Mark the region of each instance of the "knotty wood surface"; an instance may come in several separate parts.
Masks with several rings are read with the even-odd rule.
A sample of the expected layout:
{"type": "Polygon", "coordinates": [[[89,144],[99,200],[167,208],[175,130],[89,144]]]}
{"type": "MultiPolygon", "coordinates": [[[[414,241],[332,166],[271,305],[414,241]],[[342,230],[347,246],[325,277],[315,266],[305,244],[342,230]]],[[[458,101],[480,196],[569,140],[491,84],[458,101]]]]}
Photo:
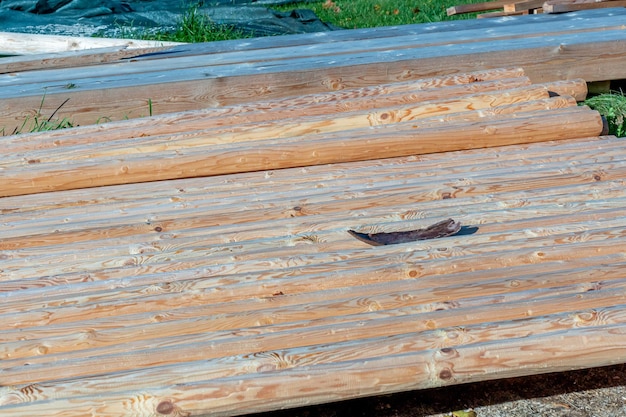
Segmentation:
{"type": "Polygon", "coordinates": [[[383,158],[436,152],[600,135],[604,127],[598,112],[577,105],[570,96],[549,97],[551,92],[571,92],[583,96],[587,85],[581,80],[530,86],[521,69],[499,69],[459,75],[368,87],[282,99],[153,118],[143,121],[5,138],[0,140],[6,154],[0,162],[3,173],[0,196],[6,196],[141,182],[383,158]]]}
{"type": "Polygon", "coordinates": [[[0,61],[0,128],[9,133],[21,125],[25,117],[35,115],[41,105],[42,118],[48,116],[69,98],[57,115],[70,118],[78,125],[146,116],[152,108],[153,114],[161,114],[307,94],[507,66],[523,66],[531,80],[535,83],[582,78],[588,81],[626,78],[623,65],[626,12],[619,8],[590,13],[581,12],[571,17],[530,18],[526,20],[488,23],[464,22],[445,24],[339,32],[335,35],[283,37],[271,48],[266,40],[229,41],[221,46],[178,46],[171,50],[95,65],[87,64],[68,68],[58,59],[53,60],[56,68],[16,71],[15,63],[5,69],[0,61]]]}
{"type": "Polygon", "coordinates": [[[231,415],[420,388],[625,362],[625,297],[626,151],[621,138],[596,137],[356,162],[0,198],[2,224],[0,281],[1,409],[3,416],[164,415],[231,415]],[[371,247],[349,236],[347,229],[375,232],[418,228],[448,217],[479,228],[475,234],[391,246],[371,247]]]}
{"type": "Polygon", "coordinates": [[[0,415],[5,416],[208,416],[235,415],[452,384],[621,363],[626,360],[625,305],[626,150],[621,139],[597,136],[604,126],[597,112],[578,106],[571,94],[585,96],[585,83],[580,80],[536,85],[516,67],[362,87],[207,109],[75,129],[0,139],[0,298],[0,415]],[[374,248],[350,236],[348,229],[369,233],[414,230],[452,217],[476,233],[374,248]]]}

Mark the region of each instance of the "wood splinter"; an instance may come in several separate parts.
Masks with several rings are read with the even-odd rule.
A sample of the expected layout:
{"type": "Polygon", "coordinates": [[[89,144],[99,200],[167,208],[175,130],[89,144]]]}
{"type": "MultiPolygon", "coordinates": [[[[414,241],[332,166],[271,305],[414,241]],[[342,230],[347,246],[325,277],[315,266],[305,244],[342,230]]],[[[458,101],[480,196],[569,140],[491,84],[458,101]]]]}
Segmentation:
{"type": "Polygon", "coordinates": [[[455,235],[461,230],[461,223],[452,219],[448,219],[436,223],[423,229],[409,231],[382,233],[369,233],[371,234],[357,232],[353,230],[347,230],[351,235],[357,239],[374,246],[397,244],[415,241],[439,238],[455,235]]]}

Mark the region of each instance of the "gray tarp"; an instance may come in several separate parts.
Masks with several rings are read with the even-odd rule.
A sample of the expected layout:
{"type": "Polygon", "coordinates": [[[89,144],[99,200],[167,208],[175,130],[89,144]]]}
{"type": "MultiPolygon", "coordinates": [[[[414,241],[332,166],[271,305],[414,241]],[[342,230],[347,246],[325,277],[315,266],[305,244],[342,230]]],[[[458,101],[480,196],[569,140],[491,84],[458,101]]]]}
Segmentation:
{"type": "Polygon", "coordinates": [[[289,0],[214,0],[191,2],[183,0],[141,0],[137,1],[103,0],[0,0],[0,31],[10,31],[28,33],[40,33],[89,36],[93,34],[100,34],[110,36],[119,36],[124,27],[133,27],[140,31],[173,30],[177,25],[186,9],[195,4],[216,23],[230,25],[258,36],[326,31],[338,29],[321,21],[311,10],[303,9],[282,13],[269,9],[274,5],[293,3],[289,0]]]}

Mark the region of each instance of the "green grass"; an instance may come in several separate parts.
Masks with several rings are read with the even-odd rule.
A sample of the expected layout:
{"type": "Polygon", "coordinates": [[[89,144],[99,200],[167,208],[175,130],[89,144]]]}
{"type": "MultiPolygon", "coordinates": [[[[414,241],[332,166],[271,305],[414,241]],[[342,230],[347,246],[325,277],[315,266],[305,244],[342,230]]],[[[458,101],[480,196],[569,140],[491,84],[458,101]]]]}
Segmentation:
{"type": "MultiPolygon", "coordinates": [[[[66,104],[69,99],[66,100],[58,106],[50,116],[46,117],[41,113],[45,98],[44,94],[35,115],[26,117],[20,127],[17,127],[10,133],[11,135],[25,133],[40,132],[74,127],[74,123],[68,118],[61,118],[55,117],[58,111],[66,104]]],[[[0,132],[2,136],[7,134],[3,128],[0,132]]]]}
{"type": "Polygon", "coordinates": [[[280,6],[274,8],[281,11],[286,11],[299,8],[307,8],[313,10],[322,21],[330,23],[340,27],[348,29],[435,22],[437,21],[467,19],[474,16],[466,14],[448,17],[446,13],[447,8],[467,1],[462,0],[426,0],[422,1],[406,0],[327,0],[310,3],[296,3],[280,6]]]}
{"type": "Polygon", "coordinates": [[[120,27],[121,32],[120,36],[124,38],[192,43],[208,42],[246,38],[253,35],[226,25],[219,25],[215,23],[205,14],[195,6],[191,6],[186,8],[179,23],[178,28],[172,32],[165,32],[147,33],[139,31],[131,27],[120,27]]]}
{"type": "MultiPolygon", "coordinates": [[[[316,2],[294,3],[272,7],[278,11],[289,11],[300,8],[312,9],[321,20],[343,28],[360,28],[434,22],[438,21],[466,19],[473,18],[476,14],[465,14],[449,17],[446,13],[447,8],[468,0],[426,0],[419,2],[412,0],[321,0],[316,2]]],[[[184,12],[177,30],[173,32],[141,33],[131,28],[121,27],[122,37],[193,43],[246,38],[254,35],[228,26],[215,24],[196,6],[190,5],[184,12]]],[[[469,0],[469,2],[478,2],[482,0],[469,0]]]]}
{"type": "Polygon", "coordinates": [[[602,94],[588,99],[583,103],[596,110],[601,114],[606,117],[609,125],[609,134],[621,137],[626,136],[626,95],[622,92],[614,92],[607,94],[602,94]]]}

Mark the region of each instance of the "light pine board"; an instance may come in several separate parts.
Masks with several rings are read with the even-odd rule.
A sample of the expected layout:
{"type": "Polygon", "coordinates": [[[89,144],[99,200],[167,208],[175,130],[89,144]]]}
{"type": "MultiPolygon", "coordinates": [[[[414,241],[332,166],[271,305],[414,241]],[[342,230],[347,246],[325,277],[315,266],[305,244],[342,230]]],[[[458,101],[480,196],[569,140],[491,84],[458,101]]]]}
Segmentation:
{"type": "Polygon", "coordinates": [[[4,180],[0,185],[0,196],[6,196],[111,185],[335,163],[550,140],[569,139],[602,134],[604,125],[599,113],[577,104],[569,94],[586,96],[586,83],[581,80],[563,81],[540,85],[530,85],[522,70],[513,68],[477,72],[300,96],[179,114],[153,117],[148,120],[1,138],[5,154],[0,164],[4,180]]]}
{"type": "Polygon", "coordinates": [[[68,130],[1,138],[0,265],[0,411],[3,416],[235,415],[466,382],[621,363],[626,360],[625,301],[626,150],[621,139],[599,135],[604,125],[598,113],[577,105],[573,97],[587,94],[583,80],[533,85],[519,68],[508,68],[315,93],[68,130]],[[385,232],[419,228],[452,217],[477,233],[375,248],[353,238],[346,231],[385,232]]]}
{"type": "Polygon", "coordinates": [[[2,222],[0,282],[1,369],[0,410],[3,416],[164,415],[233,415],[436,386],[620,363],[626,361],[626,255],[626,187],[626,149],[621,138],[594,137],[396,158],[8,197],[0,199],[2,222]],[[424,226],[449,216],[477,229],[476,234],[374,248],[350,237],[345,230],[381,231],[402,230],[424,226]]]}

